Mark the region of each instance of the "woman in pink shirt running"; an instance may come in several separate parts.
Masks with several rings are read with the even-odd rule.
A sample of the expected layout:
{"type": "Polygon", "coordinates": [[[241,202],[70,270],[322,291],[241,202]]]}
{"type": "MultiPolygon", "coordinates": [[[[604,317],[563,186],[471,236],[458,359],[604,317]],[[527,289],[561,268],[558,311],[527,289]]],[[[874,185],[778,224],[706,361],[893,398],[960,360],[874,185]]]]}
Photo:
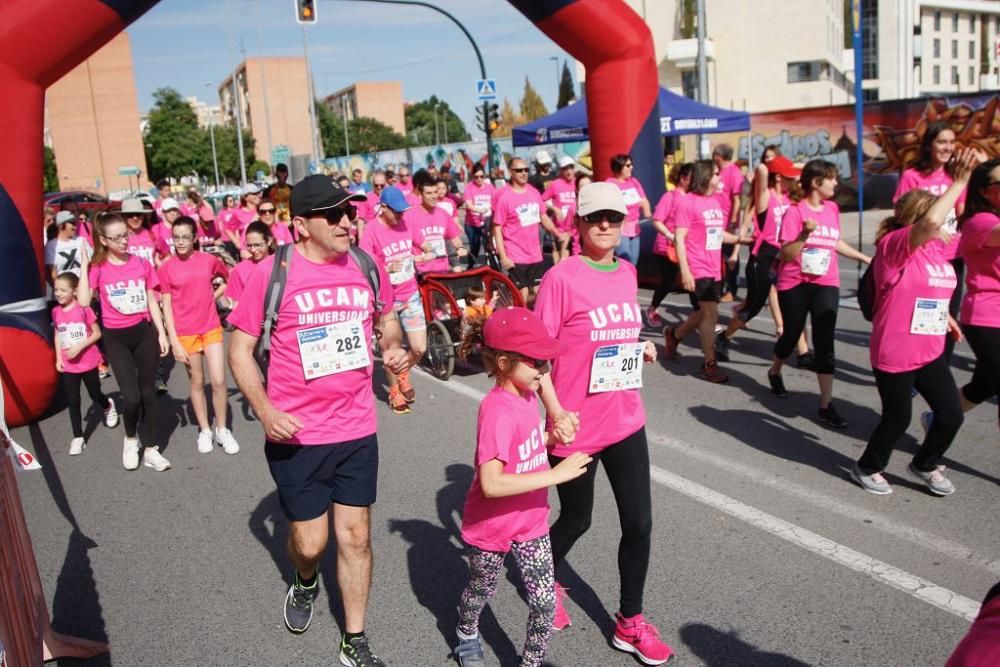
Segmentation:
{"type": "Polygon", "coordinates": [[[641,219],[648,219],[651,215],[651,208],[650,203],[639,180],[633,176],[633,160],[628,154],[618,154],[611,158],[610,166],[613,176],[605,180],[613,183],[622,191],[628,212],[621,230],[621,240],[619,246],[616,250],[616,255],[637,266],[640,252],[640,232],[639,223],[641,219]]]}
{"type": "Polygon", "coordinates": [[[944,352],[946,337],[962,338],[958,323],[948,314],[948,305],[958,281],[948,259],[941,232],[956,201],[965,187],[973,166],[973,152],[965,150],[956,162],[954,181],[940,197],[918,190],[909,192],[897,201],[894,215],[883,221],[876,237],[876,255],[874,263],[875,303],[870,350],[871,363],[882,404],[881,420],[872,433],[865,451],[850,472],[852,478],[867,492],[878,495],[890,494],[892,490],[882,473],[887,467],[892,450],[910,424],[913,388],[923,396],[933,411],[933,418],[927,426],[923,443],[908,467],[909,473],[927,485],[932,493],[941,496],[953,494],[955,487],[944,475],[939,462],[952,443],[963,421],[957,388],[944,352]]]}
{"type": "Polygon", "coordinates": [[[468,547],[470,579],[459,601],[455,654],[461,667],[478,667],[485,664],[479,633],[479,617],[496,590],[508,551],[514,556],[528,600],[529,612],[525,645],[519,664],[524,667],[540,666],[553,630],[556,602],[552,547],[549,535],[548,488],[578,478],[586,472],[592,457],[579,452],[569,454],[551,469],[546,450],[561,442],[554,433],[546,433],[545,423],[539,419],[537,391],[562,348],[533,313],[521,307],[500,309],[487,320],[473,320],[465,331],[459,353],[464,359],[478,346],[488,373],[496,382],[479,406],[477,431],[476,472],[465,502],[461,534],[468,547]]]}
{"type": "Polygon", "coordinates": [[[675,165],[669,174],[669,181],[674,188],[664,193],[653,212],[652,223],[658,233],[654,242],[653,254],[657,256],[661,271],[660,283],[654,290],[647,313],[647,320],[650,326],[659,328],[665,325],[657,312],[664,299],[674,288],[680,269],[674,241],[676,228],[675,217],[680,199],[686,195],[691,183],[691,177],[694,167],[694,162],[675,165]]]}
{"type": "Polygon", "coordinates": [[[249,259],[244,260],[237,264],[230,272],[225,291],[230,309],[235,309],[241,297],[245,286],[251,274],[259,263],[276,251],[276,244],[270,227],[261,221],[255,221],[248,226],[244,235],[246,248],[250,255],[249,259]]]}
{"type": "Polygon", "coordinates": [[[463,195],[464,200],[461,208],[465,209],[465,230],[469,243],[469,253],[467,257],[467,265],[470,270],[474,267],[483,245],[484,236],[488,233],[492,217],[492,200],[496,190],[486,177],[486,172],[484,166],[477,163],[472,170],[472,181],[466,185],[463,195]]]}

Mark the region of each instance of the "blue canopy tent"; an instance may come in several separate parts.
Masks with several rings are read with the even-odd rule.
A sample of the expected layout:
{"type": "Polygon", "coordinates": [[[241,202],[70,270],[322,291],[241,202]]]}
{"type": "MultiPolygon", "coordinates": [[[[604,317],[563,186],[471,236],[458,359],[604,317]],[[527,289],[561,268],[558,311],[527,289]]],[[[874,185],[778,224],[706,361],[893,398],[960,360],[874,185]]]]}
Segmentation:
{"type": "MultiPolygon", "coordinates": [[[[700,103],[661,87],[659,99],[661,135],[666,136],[734,132],[750,130],[750,117],[747,112],[731,111],[700,103]]],[[[517,147],[585,141],[589,138],[585,98],[580,98],[577,102],[543,118],[514,128],[512,134],[513,145],[517,147]]]]}

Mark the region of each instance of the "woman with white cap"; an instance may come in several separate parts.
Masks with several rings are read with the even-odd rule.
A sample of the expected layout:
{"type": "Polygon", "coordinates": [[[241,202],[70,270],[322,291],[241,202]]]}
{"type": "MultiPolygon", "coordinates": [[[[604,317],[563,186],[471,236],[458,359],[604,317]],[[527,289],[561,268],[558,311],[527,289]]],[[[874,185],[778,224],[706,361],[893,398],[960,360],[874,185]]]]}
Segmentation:
{"type": "Polygon", "coordinates": [[[558,159],[559,177],[551,182],[542,197],[548,208],[551,217],[559,231],[570,234],[564,239],[560,238],[555,240],[553,246],[553,265],[569,257],[575,234],[576,186],[576,178],[575,161],[569,155],[563,155],[558,159]]]}
{"type": "Polygon", "coordinates": [[[651,208],[650,203],[639,180],[633,176],[633,160],[628,154],[618,154],[611,158],[610,165],[613,176],[606,179],[607,182],[614,183],[622,192],[627,208],[627,214],[621,230],[621,240],[616,252],[617,256],[634,265],[638,262],[640,250],[639,220],[651,218],[651,208]]]}

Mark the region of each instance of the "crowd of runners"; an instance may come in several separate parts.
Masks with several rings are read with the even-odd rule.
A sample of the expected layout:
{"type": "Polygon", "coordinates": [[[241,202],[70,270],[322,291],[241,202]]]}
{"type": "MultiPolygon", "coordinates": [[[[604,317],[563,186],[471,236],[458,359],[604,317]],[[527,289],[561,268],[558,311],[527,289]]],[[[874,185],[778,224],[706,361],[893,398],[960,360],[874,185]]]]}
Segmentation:
{"type": "Polygon", "coordinates": [[[506,553],[513,553],[527,595],[529,615],[521,665],[541,665],[551,633],[571,624],[558,567],[590,526],[598,464],[610,480],[621,528],[618,555],[620,593],[612,644],[649,665],[663,664],[674,654],[642,611],[653,524],[642,387],[644,367],[661,353],[642,331],[662,332],[665,360],[675,360],[684,337],[697,336],[704,380],[724,384],[731,341],[767,306],[778,333],[762,390],[784,398],[783,365],[791,358],[818,377],[818,420],[834,429],[848,426],[833,402],[840,281],[837,255],[870,265],[858,293],[863,312],[872,323],[871,362],[883,413],[850,477],[867,492],[883,495],[893,492],[882,473],[911,419],[912,399],[919,392],[931,409],[919,417],[926,437],[907,469],[936,496],[956,492],[939,462],[960,431],[964,413],[1000,392],[1000,163],[956,147],[953,130],[933,125],[926,132],[918,162],[900,177],[894,213],[881,223],[872,258],[842,240],[835,165],[818,159],[798,167],[772,147],[748,179],[734,162],[731,146],[718,145],[711,159],[672,165],[667,194],[651,203],[624,153],[611,158],[611,178],[597,183],[568,156],[509,160],[509,181],[491,181],[482,165],[472,167],[465,182],[432,168],[309,176],[292,187],[281,164],[267,190],[251,184],[213,209],[193,187],[179,201],[170,182],[160,182],[156,201],[125,200],[119,210],[87,221],[73,211],[53,212],[46,253],[57,354],[72,422],[71,456],[85,451],[79,386],[83,383],[109,429],[124,421],[123,467],[166,471],[171,465],[158,449],[156,398],[174,361],[186,370],[197,429],[189,439],[200,454],[241,451],[227,424],[226,330],[230,373],[264,428],[265,455],[290,527],[288,553],[295,573],[284,600],[284,623],[295,634],[308,630],[318,589],[318,568],[333,529],[345,623],[338,650],[341,665],[382,665],[364,632],[371,573],[370,510],[376,499],[379,450],[373,382],[376,357],[382,361],[392,412],[407,414],[418,399],[409,375],[427,349],[427,318],[419,287],[422,274],[463,271],[483,263],[488,252],[519,290],[525,307],[503,307],[493,294],[474,288],[468,293],[459,356],[477,355],[496,385],[479,406],[474,477],[466,501],[461,535],[468,546],[470,578],[459,600],[453,654],[463,667],[486,665],[478,630],[479,615],[496,589],[506,553]],[[637,269],[642,225],[655,227],[654,255],[662,277],[648,309],[639,307],[637,269]],[[972,380],[958,388],[949,367],[954,342],[965,338],[977,358],[972,380]],[[664,327],[661,307],[670,292],[687,292],[692,309],[681,325],[664,327]],[[118,405],[101,390],[101,369],[106,359],[119,387],[118,405]],[[555,485],[560,509],[551,524],[546,491],[555,485]],[[736,308],[727,323],[720,323],[719,303],[732,301],[736,308]],[[738,300],[742,247],[747,295],[738,300]]]}

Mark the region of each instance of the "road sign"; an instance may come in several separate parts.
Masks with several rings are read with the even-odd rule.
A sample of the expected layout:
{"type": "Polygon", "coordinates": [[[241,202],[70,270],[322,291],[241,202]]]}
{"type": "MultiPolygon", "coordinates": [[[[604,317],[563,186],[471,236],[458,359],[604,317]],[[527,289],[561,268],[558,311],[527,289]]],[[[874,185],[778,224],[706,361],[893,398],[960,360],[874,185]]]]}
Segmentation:
{"type": "Polygon", "coordinates": [[[285,164],[287,166],[291,157],[291,153],[289,147],[286,145],[280,144],[272,147],[271,152],[271,162],[272,168],[279,163],[285,164]]]}
{"type": "Polygon", "coordinates": [[[496,81],[493,79],[481,79],[476,81],[477,93],[477,97],[479,101],[489,101],[497,99],[497,92],[496,81]]]}
{"type": "Polygon", "coordinates": [[[135,166],[122,166],[124,167],[119,167],[117,171],[118,175],[127,176],[137,176],[141,173],[139,167],[135,166]]]}

